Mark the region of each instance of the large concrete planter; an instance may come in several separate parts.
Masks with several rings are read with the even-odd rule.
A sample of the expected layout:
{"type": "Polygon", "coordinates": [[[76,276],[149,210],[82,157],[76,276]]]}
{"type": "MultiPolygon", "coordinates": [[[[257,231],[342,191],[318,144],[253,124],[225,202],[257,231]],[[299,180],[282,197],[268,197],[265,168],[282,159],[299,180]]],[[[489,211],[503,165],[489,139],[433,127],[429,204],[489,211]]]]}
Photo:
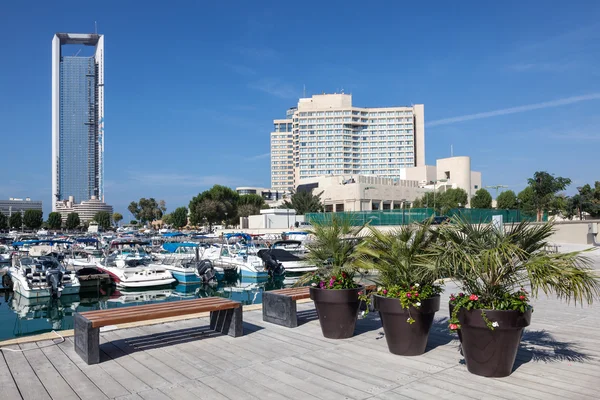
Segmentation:
{"type": "Polygon", "coordinates": [[[440,309],[440,296],[438,295],[421,301],[421,306],[417,308],[412,306],[408,309],[403,308],[399,299],[374,295],[374,308],[379,311],[389,351],[394,354],[406,356],[413,356],[422,355],[425,351],[428,339],[429,332],[433,323],[435,313],[440,309]],[[410,316],[415,321],[411,324],[406,321],[410,316]]]}
{"type": "Polygon", "coordinates": [[[324,337],[332,339],[345,339],[353,336],[358,314],[359,306],[359,293],[365,288],[361,286],[354,289],[323,289],[312,287],[310,289],[310,298],[314,301],[320,324],[324,337]]]}
{"type": "Polygon", "coordinates": [[[530,324],[531,318],[531,309],[524,313],[516,311],[482,310],[486,313],[488,319],[500,325],[493,330],[489,329],[482,317],[481,310],[471,310],[461,309],[458,314],[458,318],[461,325],[461,333],[460,337],[463,353],[468,371],[476,375],[488,377],[505,377],[511,375],[524,328],[530,324]]]}

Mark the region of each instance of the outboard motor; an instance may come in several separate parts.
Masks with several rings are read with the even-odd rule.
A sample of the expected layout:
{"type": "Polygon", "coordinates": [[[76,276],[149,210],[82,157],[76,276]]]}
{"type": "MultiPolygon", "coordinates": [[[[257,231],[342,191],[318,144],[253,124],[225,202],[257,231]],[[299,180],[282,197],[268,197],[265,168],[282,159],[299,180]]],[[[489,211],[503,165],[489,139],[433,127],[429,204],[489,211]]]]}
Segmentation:
{"type": "Polygon", "coordinates": [[[269,273],[269,275],[275,277],[284,275],[285,269],[281,263],[277,261],[276,257],[268,251],[265,251],[259,254],[260,258],[264,261],[265,267],[269,273]]]}
{"type": "Polygon", "coordinates": [[[63,289],[62,286],[62,282],[63,272],[59,269],[50,269],[46,271],[46,282],[50,287],[50,291],[52,298],[59,298],[63,289]]]}
{"type": "Polygon", "coordinates": [[[196,275],[201,278],[202,283],[208,283],[216,281],[216,275],[213,264],[210,260],[204,259],[206,260],[202,260],[194,262],[196,270],[196,275]]]}

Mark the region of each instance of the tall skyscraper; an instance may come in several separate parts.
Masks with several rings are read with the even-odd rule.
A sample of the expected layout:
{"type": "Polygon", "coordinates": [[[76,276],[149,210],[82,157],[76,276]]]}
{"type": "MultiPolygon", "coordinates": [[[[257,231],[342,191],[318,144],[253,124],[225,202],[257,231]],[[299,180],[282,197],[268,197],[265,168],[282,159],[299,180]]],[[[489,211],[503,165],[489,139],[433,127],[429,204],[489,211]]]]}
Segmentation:
{"type": "Polygon", "coordinates": [[[368,175],[389,178],[400,178],[404,168],[425,165],[424,114],[424,105],[418,105],[400,107],[360,108],[352,105],[352,96],[347,94],[324,94],[300,99],[297,107],[288,110],[286,119],[274,120],[274,130],[271,134],[271,180],[273,189],[286,189],[296,187],[301,179],[327,175],[368,175]]]}
{"type": "Polygon", "coordinates": [[[104,122],[104,35],[94,34],[56,33],[52,42],[52,202],[54,212],[57,202],[73,197],[76,204],[94,197],[104,202],[103,182],[104,122]],[[94,46],[93,55],[63,54],[63,45],[94,46]]]}

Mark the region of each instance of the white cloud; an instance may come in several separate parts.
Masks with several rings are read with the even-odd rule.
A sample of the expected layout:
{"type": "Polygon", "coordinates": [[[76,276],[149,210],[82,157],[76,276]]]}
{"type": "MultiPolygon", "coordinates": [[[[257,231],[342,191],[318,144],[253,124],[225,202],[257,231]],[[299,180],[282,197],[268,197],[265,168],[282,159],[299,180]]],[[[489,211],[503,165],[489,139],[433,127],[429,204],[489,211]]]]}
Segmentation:
{"type": "Polygon", "coordinates": [[[292,85],[286,83],[274,78],[265,78],[256,82],[250,83],[248,86],[249,88],[259,90],[274,96],[286,99],[293,98],[298,98],[299,94],[292,85]]]}
{"type": "Polygon", "coordinates": [[[266,153],[253,156],[246,158],[246,160],[251,161],[263,159],[271,157],[270,156],[270,152],[268,153],[266,153]]]}
{"type": "Polygon", "coordinates": [[[550,108],[587,101],[600,99],[600,93],[593,93],[588,95],[576,96],[550,101],[508,108],[492,111],[472,114],[448,118],[432,121],[426,124],[427,127],[452,124],[472,120],[481,119],[511,114],[519,113],[536,110],[550,108]]]}

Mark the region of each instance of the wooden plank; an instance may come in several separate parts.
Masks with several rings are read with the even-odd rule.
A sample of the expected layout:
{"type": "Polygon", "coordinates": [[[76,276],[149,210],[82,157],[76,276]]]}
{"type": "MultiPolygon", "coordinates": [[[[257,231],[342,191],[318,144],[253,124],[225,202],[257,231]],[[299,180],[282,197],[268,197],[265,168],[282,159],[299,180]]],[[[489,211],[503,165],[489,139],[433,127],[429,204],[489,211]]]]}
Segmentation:
{"type": "Polygon", "coordinates": [[[355,390],[359,393],[365,393],[365,397],[375,395],[386,391],[395,385],[380,381],[374,383],[374,378],[369,382],[365,376],[361,377],[358,373],[349,368],[339,368],[337,371],[323,366],[316,363],[314,359],[305,359],[293,357],[290,357],[280,360],[296,368],[326,379],[332,382],[336,382],[347,387],[355,390]]]}
{"type": "Polygon", "coordinates": [[[198,395],[180,385],[173,385],[169,386],[158,389],[171,399],[176,400],[198,400],[198,395]]]}
{"type": "Polygon", "coordinates": [[[51,346],[49,347],[42,348],[42,351],[50,361],[51,360],[54,366],[65,380],[80,398],[88,400],[89,399],[96,399],[101,400],[109,398],[66,356],[57,346],[51,346]]]}
{"type": "MultiPolygon", "coordinates": [[[[162,350],[162,348],[147,348],[143,346],[134,345],[138,349],[142,349],[172,369],[188,379],[195,379],[201,377],[206,376],[205,372],[197,368],[192,364],[188,363],[180,357],[174,356],[162,350]]],[[[153,333],[141,327],[114,332],[123,339],[127,339],[133,336],[133,337],[145,335],[151,335],[153,333]]],[[[165,338],[160,345],[165,346],[169,346],[169,338],[165,338]]]]}
{"type": "MultiPolygon", "coordinates": [[[[22,398],[26,400],[30,399],[35,400],[52,399],[36,375],[22,352],[18,352],[2,351],[10,372],[14,380],[22,398]]],[[[16,350],[21,350],[18,346],[5,346],[4,348],[16,350]]]]}
{"type": "Polygon", "coordinates": [[[278,394],[283,398],[288,398],[296,400],[311,400],[315,397],[307,393],[292,386],[288,385],[283,382],[275,380],[270,376],[268,376],[256,370],[252,367],[242,368],[235,371],[236,374],[242,377],[239,379],[244,379],[255,382],[267,388],[273,392],[278,394]]]}
{"type": "Polygon", "coordinates": [[[22,397],[19,391],[6,362],[3,351],[0,351],[0,389],[2,392],[4,397],[8,399],[18,399],[22,398],[22,397]]]}
{"type": "Polygon", "coordinates": [[[228,304],[235,308],[240,307],[241,303],[228,299],[220,297],[210,297],[206,298],[202,298],[190,300],[169,301],[167,302],[130,306],[101,310],[88,311],[80,314],[88,319],[94,316],[101,316],[106,314],[110,314],[122,312],[147,312],[166,308],[187,307],[191,308],[196,307],[201,307],[219,304],[228,304]]]}
{"type": "Polygon", "coordinates": [[[323,388],[325,388],[342,396],[353,399],[365,399],[371,396],[370,394],[364,391],[331,380],[324,377],[319,374],[299,369],[283,361],[274,361],[267,364],[270,366],[302,380],[309,385],[317,385],[323,388]]]}
{"type": "Polygon", "coordinates": [[[107,335],[106,340],[110,339],[112,344],[114,345],[130,357],[137,361],[148,370],[161,377],[162,379],[167,381],[167,385],[161,385],[164,386],[168,386],[168,384],[179,383],[188,380],[188,378],[170,366],[161,361],[149,352],[145,351],[136,351],[126,343],[127,335],[132,333],[124,333],[124,331],[129,331],[129,329],[125,330],[117,331],[112,331],[107,335]]]}
{"type": "Polygon", "coordinates": [[[288,398],[287,396],[283,396],[279,393],[272,391],[261,384],[250,380],[246,380],[243,376],[239,375],[234,371],[231,371],[226,373],[222,373],[214,376],[223,382],[225,386],[234,388],[238,391],[245,393],[240,397],[235,395],[237,393],[231,393],[220,390],[224,394],[233,399],[244,398],[248,395],[261,400],[266,399],[278,400],[284,398],[288,398]]]}
{"type": "Polygon", "coordinates": [[[182,384],[181,386],[195,395],[197,400],[231,400],[226,397],[220,393],[209,386],[200,381],[196,380],[192,380],[182,384]]]}
{"type": "Polygon", "coordinates": [[[71,338],[65,338],[65,342],[58,345],[58,346],[63,352],[107,397],[112,398],[124,396],[131,393],[112,376],[101,368],[89,365],[83,361],[79,355],[74,350],[74,344],[71,338]]]}
{"type": "Polygon", "coordinates": [[[312,382],[308,382],[300,377],[286,372],[276,366],[274,366],[270,363],[265,364],[256,364],[253,369],[269,377],[275,381],[281,382],[282,384],[287,385],[308,393],[318,399],[326,400],[347,399],[348,397],[312,382]]]}
{"type": "Polygon", "coordinates": [[[164,393],[158,389],[154,389],[147,391],[143,392],[139,392],[138,394],[142,399],[147,400],[171,400],[171,398],[164,393]]]}
{"type": "MultiPolygon", "coordinates": [[[[162,386],[167,386],[171,383],[161,377],[141,363],[138,360],[124,352],[112,343],[106,343],[101,346],[101,350],[111,357],[115,363],[119,364],[122,368],[130,373],[150,388],[158,388],[162,386]]],[[[105,363],[101,363],[100,367],[105,363]]],[[[101,342],[103,339],[101,336],[101,342]]]]}
{"type": "Polygon", "coordinates": [[[26,350],[22,353],[26,358],[29,364],[48,393],[51,398],[59,399],[80,399],[44,354],[38,347],[37,343],[25,343],[20,345],[21,350],[26,350]]]}

